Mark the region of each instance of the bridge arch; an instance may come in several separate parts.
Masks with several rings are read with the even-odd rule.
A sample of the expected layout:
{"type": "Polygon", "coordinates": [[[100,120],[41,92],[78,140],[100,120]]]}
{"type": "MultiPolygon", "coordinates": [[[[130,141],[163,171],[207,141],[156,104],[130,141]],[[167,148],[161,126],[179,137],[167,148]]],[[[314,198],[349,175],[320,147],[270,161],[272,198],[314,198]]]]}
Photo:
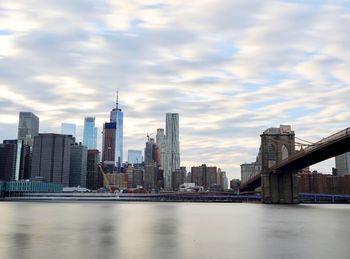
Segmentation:
{"type": "Polygon", "coordinates": [[[281,152],[281,160],[283,160],[289,157],[289,151],[286,145],[284,145],[286,144],[282,145],[281,152]]]}
{"type": "Polygon", "coordinates": [[[267,148],[267,153],[268,167],[270,167],[276,164],[277,162],[277,149],[275,145],[276,144],[270,143],[268,143],[267,148]]]}

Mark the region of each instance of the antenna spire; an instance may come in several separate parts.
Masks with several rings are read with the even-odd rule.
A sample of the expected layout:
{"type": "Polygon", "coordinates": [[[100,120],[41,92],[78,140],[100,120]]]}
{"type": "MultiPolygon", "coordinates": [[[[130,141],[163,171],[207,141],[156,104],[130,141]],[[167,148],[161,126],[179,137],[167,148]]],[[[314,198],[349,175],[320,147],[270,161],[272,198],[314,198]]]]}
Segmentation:
{"type": "Polygon", "coordinates": [[[119,100],[118,93],[118,89],[117,87],[116,98],[116,110],[118,110],[119,100]]]}

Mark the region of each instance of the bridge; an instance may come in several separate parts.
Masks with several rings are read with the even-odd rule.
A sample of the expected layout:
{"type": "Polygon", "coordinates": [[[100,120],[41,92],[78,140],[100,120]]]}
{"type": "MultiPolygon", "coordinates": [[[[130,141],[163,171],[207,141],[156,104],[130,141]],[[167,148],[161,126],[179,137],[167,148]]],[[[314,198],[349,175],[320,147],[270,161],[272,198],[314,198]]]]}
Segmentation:
{"type": "Polygon", "coordinates": [[[295,136],[293,131],[288,131],[272,132],[266,131],[261,135],[261,172],[257,174],[241,185],[240,191],[244,192],[253,190],[260,186],[262,187],[262,199],[264,203],[298,203],[297,182],[297,173],[304,168],[344,153],[350,151],[350,128],[346,128],[313,144],[306,148],[299,151],[295,151],[295,136]]]}

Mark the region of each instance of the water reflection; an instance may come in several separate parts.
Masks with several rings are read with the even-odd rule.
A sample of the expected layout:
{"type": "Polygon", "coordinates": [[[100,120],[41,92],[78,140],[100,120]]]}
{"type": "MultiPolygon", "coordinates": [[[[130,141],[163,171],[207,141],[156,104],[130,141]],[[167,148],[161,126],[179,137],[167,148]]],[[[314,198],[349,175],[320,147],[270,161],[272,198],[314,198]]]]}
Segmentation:
{"type": "Polygon", "coordinates": [[[347,258],[350,253],[348,242],[350,235],[350,206],[332,205],[269,206],[258,204],[173,203],[81,203],[77,202],[17,203],[2,202],[0,206],[0,259],[22,258],[36,259],[47,258],[155,258],[312,258],[347,258]]]}

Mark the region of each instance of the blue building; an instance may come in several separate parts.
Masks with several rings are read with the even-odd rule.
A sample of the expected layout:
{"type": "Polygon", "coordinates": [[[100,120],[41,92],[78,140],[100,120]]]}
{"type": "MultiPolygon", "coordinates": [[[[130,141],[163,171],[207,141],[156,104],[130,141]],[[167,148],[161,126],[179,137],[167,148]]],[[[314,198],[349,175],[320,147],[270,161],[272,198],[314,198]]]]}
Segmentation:
{"type": "Polygon", "coordinates": [[[96,149],[97,147],[97,127],[95,127],[95,117],[85,117],[84,122],[83,142],[84,145],[88,147],[88,149],[96,149]]]}

